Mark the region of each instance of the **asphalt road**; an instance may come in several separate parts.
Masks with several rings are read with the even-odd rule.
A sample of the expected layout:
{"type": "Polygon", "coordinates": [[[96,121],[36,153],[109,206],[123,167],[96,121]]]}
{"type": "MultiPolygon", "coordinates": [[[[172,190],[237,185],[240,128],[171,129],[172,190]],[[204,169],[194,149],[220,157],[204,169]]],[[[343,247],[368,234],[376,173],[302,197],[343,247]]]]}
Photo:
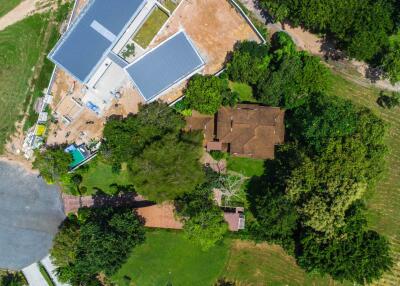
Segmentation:
{"type": "Polygon", "coordinates": [[[19,270],[29,265],[42,259],[47,255],[52,244],[53,237],[57,233],[58,227],[64,218],[62,202],[57,187],[47,185],[34,174],[30,174],[20,167],[0,162],[0,269],[4,269],[19,270]]]}

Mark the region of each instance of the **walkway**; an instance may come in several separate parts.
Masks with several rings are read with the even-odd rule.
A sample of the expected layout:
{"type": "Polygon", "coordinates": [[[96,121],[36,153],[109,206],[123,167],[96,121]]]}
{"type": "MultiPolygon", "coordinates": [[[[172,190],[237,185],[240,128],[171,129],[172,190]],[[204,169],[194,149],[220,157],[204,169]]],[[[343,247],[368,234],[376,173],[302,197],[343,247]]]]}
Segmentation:
{"type": "Polygon", "coordinates": [[[40,271],[39,266],[37,263],[34,263],[23,269],[22,270],[23,273],[27,281],[30,286],[49,286],[45,279],[40,271]]]}

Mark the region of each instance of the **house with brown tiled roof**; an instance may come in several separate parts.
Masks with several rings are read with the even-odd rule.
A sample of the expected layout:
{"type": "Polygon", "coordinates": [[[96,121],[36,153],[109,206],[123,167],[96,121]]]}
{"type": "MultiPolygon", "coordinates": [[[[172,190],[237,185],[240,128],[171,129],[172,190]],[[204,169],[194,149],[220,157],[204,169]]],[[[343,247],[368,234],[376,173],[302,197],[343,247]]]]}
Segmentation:
{"type": "Polygon", "coordinates": [[[210,116],[206,116],[196,113],[187,119],[187,130],[203,130],[205,138],[205,144],[208,151],[216,150],[229,152],[231,154],[237,156],[262,159],[273,159],[275,146],[284,143],[285,128],[284,125],[284,110],[274,107],[270,107],[253,104],[239,104],[234,107],[222,107],[214,117],[210,116]]]}

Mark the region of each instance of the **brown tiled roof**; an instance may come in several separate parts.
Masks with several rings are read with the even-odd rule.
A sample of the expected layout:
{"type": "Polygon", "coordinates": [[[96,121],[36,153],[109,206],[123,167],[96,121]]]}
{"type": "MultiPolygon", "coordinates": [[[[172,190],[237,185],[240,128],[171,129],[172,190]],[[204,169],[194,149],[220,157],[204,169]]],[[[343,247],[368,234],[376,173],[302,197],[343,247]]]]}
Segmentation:
{"type": "Polygon", "coordinates": [[[193,116],[187,117],[186,118],[186,126],[185,130],[187,131],[198,130],[203,130],[205,138],[205,143],[210,142],[208,141],[213,141],[214,137],[214,116],[204,115],[201,114],[193,110],[192,115],[193,116]]]}
{"type": "Polygon", "coordinates": [[[274,159],[274,146],[284,142],[284,111],[278,108],[261,106],[253,104],[240,104],[233,108],[229,107],[222,107],[219,111],[217,117],[217,128],[216,139],[221,142],[225,143],[229,143],[230,149],[230,153],[235,155],[240,156],[264,159],[274,159]]]}

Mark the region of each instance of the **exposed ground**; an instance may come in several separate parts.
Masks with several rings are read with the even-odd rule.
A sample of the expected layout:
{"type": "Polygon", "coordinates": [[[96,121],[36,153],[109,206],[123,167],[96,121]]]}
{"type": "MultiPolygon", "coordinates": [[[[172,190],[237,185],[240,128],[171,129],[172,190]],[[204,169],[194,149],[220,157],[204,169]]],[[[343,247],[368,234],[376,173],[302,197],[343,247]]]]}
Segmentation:
{"type": "Polygon", "coordinates": [[[0,6],[0,17],[2,17],[10,11],[14,9],[22,0],[8,0],[6,1],[2,1],[1,5],[0,6]]]}
{"type": "Polygon", "coordinates": [[[261,41],[244,19],[231,5],[227,0],[184,0],[179,7],[170,18],[165,28],[159,34],[152,44],[153,47],[158,44],[182,28],[183,28],[199,50],[200,54],[206,61],[205,73],[212,74],[223,68],[225,61],[228,52],[233,50],[234,45],[238,41],[248,39],[261,41]]]}
{"type": "MultiPolygon", "coordinates": [[[[257,36],[241,15],[231,6],[227,0],[184,0],[170,17],[164,27],[153,40],[149,47],[155,46],[183,27],[197,47],[207,63],[205,73],[215,73],[223,67],[227,53],[232,50],[235,43],[239,40],[250,39],[259,40],[257,36]]],[[[143,102],[142,97],[128,84],[122,92],[122,97],[118,102],[114,102],[112,106],[103,117],[99,117],[85,107],[81,108],[71,99],[83,99],[82,86],[76,82],[68,75],[59,70],[52,92],[54,99],[52,110],[57,111],[59,123],[53,124],[47,140],[48,144],[58,144],[68,142],[74,142],[79,143],[100,138],[106,117],[115,114],[125,116],[130,113],[137,113],[138,105],[143,102]],[[68,116],[74,120],[70,125],[62,122],[62,116],[68,116]]],[[[163,96],[162,100],[171,103],[181,96],[186,83],[182,83],[163,96]]],[[[82,3],[77,7],[83,7],[82,3]]]]}
{"type": "Polygon", "coordinates": [[[40,12],[44,12],[49,10],[49,8],[54,7],[56,2],[48,0],[7,0],[0,4],[0,30],[2,30],[9,26],[14,24],[22,20],[28,16],[40,12]]]}

